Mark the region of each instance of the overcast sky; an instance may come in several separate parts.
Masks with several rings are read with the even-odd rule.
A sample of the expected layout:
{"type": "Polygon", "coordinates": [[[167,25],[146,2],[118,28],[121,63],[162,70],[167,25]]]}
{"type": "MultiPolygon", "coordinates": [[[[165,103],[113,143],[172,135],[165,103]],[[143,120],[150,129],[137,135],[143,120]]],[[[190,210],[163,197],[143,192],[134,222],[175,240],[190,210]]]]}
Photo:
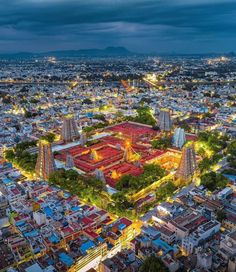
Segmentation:
{"type": "Polygon", "coordinates": [[[224,52],[236,51],[236,0],[0,0],[0,52],[10,52],[29,51],[38,52],[52,50],[103,48],[109,46],[123,46],[134,52],[187,53],[224,52]]]}

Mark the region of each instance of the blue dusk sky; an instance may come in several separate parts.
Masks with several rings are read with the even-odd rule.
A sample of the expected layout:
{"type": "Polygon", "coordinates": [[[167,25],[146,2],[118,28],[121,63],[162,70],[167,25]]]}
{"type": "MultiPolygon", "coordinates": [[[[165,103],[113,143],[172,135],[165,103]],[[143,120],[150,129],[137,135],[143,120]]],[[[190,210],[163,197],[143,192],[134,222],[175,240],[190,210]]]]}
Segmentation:
{"type": "Polygon", "coordinates": [[[236,0],[0,0],[0,52],[19,52],[23,51],[36,52],[55,50],[88,49],[93,48],[104,48],[108,46],[123,46],[133,52],[180,53],[192,53],[225,52],[236,51],[236,0]]]}

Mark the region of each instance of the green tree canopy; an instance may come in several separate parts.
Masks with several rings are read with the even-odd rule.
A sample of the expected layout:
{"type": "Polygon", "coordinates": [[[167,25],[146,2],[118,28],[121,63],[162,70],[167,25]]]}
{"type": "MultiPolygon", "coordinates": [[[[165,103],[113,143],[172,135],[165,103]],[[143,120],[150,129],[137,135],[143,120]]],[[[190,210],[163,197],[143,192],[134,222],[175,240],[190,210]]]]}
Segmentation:
{"type": "Polygon", "coordinates": [[[224,175],[217,173],[213,172],[209,172],[201,176],[201,184],[206,187],[209,191],[213,191],[217,189],[221,189],[225,188],[228,182],[228,180],[224,175]]]}
{"type": "Polygon", "coordinates": [[[142,265],[139,270],[139,272],[166,272],[170,271],[168,269],[161,260],[162,259],[157,258],[157,257],[153,255],[147,258],[146,259],[142,265]]]}
{"type": "Polygon", "coordinates": [[[154,126],[156,125],[156,121],[154,117],[151,112],[151,109],[148,107],[141,106],[143,107],[139,107],[135,110],[137,111],[137,116],[135,117],[130,117],[126,118],[127,120],[132,121],[149,125],[154,126]]]}
{"type": "Polygon", "coordinates": [[[165,170],[159,165],[155,164],[148,164],[144,165],[144,173],[138,176],[125,175],[120,178],[120,179],[116,184],[116,189],[120,191],[131,192],[135,192],[142,189],[143,188],[162,178],[165,174],[165,170]]]}
{"type": "Polygon", "coordinates": [[[171,197],[176,189],[177,189],[176,186],[172,183],[174,182],[168,181],[167,183],[163,185],[159,188],[158,189],[156,193],[157,199],[160,201],[164,200],[168,197],[171,197]]]}
{"type": "Polygon", "coordinates": [[[227,215],[225,211],[223,210],[219,210],[218,212],[217,210],[216,217],[217,215],[217,219],[220,223],[221,222],[227,218],[227,215]]]}
{"type": "Polygon", "coordinates": [[[54,133],[50,132],[48,132],[48,133],[40,138],[43,140],[45,140],[49,142],[49,143],[53,143],[56,137],[56,135],[54,133]]]}
{"type": "Polygon", "coordinates": [[[162,138],[151,141],[153,142],[151,143],[153,148],[159,149],[163,150],[168,148],[171,147],[171,137],[167,136],[163,136],[162,138]]]}

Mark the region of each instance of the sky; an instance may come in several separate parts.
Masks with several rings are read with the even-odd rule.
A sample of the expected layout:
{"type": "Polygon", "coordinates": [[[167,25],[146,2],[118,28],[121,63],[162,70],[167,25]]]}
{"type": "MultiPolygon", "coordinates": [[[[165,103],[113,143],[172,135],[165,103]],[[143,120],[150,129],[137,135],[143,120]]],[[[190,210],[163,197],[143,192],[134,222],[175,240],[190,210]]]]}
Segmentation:
{"type": "Polygon", "coordinates": [[[236,0],[0,0],[0,53],[23,52],[41,52],[55,50],[74,50],[79,49],[102,48],[109,46],[123,46],[133,52],[148,53],[203,53],[216,52],[220,53],[236,51],[236,0]]]}

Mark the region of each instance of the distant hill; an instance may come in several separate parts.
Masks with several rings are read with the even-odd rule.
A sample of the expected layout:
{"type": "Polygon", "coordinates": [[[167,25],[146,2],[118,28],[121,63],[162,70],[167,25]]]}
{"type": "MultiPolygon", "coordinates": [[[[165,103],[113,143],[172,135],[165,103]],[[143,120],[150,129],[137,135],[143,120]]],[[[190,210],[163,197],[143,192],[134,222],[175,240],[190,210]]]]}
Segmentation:
{"type": "Polygon", "coordinates": [[[75,50],[57,51],[53,51],[45,53],[42,53],[42,55],[60,57],[69,57],[94,56],[125,56],[134,55],[134,53],[130,51],[123,47],[108,47],[104,49],[87,49],[75,50]]]}
{"type": "Polygon", "coordinates": [[[61,50],[44,52],[36,53],[26,52],[12,53],[6,54],[8,53],[2,54],[0,52],[0,58],[5,59],[18,59],[37,58],[50,57],[50,56],[59,58],[78,57],[108,57],[131,56],[142,56],[173,57],[171,58],[178,57],[215,57],[225,55],[223,56],[234,57],[236,56],[235,52],[223,53],[225,54],[219,53],[213,53],[215,52],[209,53],[189,54],[171,52],[173,53],[145,53],[147,54],[141,53],[135,53],[130,51],[124,47],[108,47],[104,49],[90,49],[68,50],[61,50]]]}
{"type": "Polygon", "coordinates": [[[102,57],[123,56],[130,56],[135,55],[137,54],[130,51],[124,47],[108,47],[104,49],[87,49],[73,50],[69,50],[53,51],[37,53],[23,52],[8,54],[0,54],[1,59],[2,58],[24,58],[43,57],[47,57],[51,56],[58,57],[88,57],[102,57]]]}

